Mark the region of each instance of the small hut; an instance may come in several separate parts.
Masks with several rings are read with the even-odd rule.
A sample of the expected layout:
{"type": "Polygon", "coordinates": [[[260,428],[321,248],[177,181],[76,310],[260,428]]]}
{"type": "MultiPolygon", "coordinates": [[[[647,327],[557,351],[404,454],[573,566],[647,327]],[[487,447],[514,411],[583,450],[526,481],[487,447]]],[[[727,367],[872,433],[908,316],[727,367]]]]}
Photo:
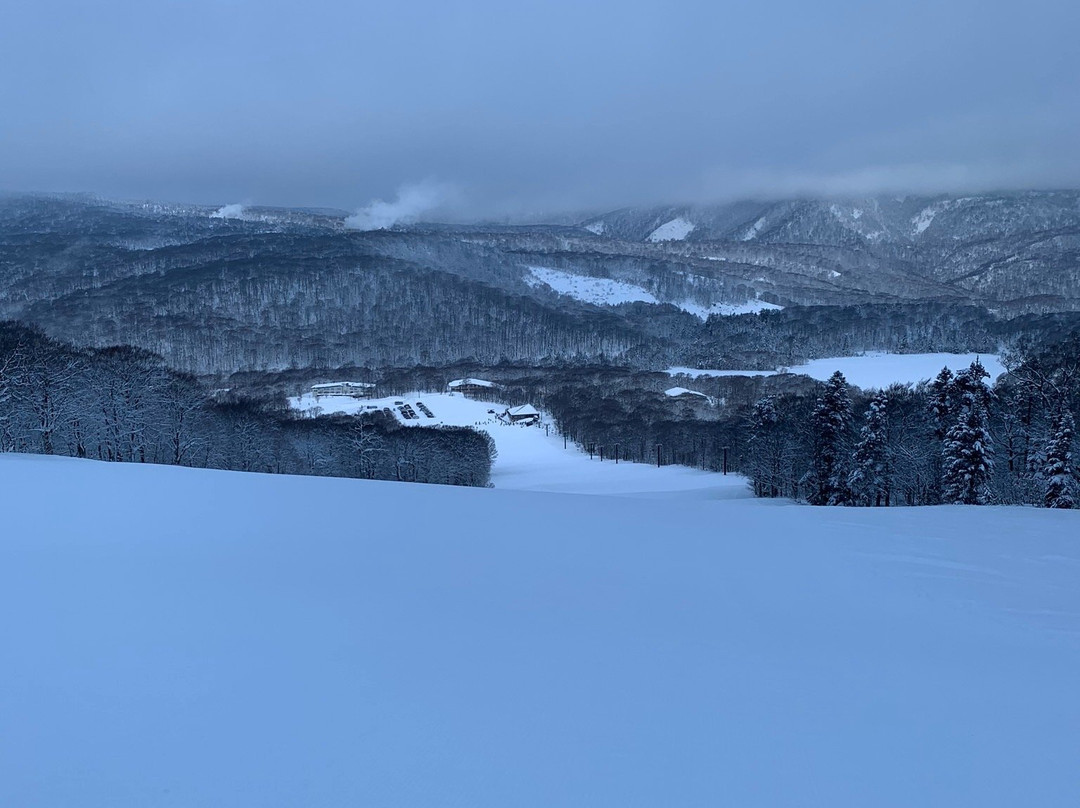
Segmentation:
{"type": "Polygon", "coordinates": [[[515,424],[523,424],[530,425],[538,423],[541,419],[540,412],[530,405],[523,405],[518,407],[508,408],[503,414],[504,419],[510,423],[515,424]]]}

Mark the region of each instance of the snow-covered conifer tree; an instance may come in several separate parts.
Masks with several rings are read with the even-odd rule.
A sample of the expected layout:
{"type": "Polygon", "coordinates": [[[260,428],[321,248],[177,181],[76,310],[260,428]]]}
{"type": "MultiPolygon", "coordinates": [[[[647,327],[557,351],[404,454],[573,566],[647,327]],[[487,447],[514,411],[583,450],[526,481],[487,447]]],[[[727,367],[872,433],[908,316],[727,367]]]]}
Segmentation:
{"type": "Polygon", "coordinates": [[[946,365],[929,385],[930,402],[929,409],[934,425],[935,435],[939,441],[943,441],[948,430],[953,412],[954,374],[946,365]]]}
{"type": "Polygon", "coordinates": [[[891,495],[891,454],[888,438],[887,409],[889,396],[883,391],[877,394],[870,404],[866,414],[866,423],[863,427],[853,457],[853,469],[849,478],[849,485],[854,503],[872,506],[889,506],[891,495]]]}
{"type": "Polygon", "coordinates": [[[1075,472],[1072,463],[1072,447],[1074,436],[1074,420],[1071,412],[1066,405],[1053,418],[1050,437],[1045,450],[1045,463],[1043,474],[1045,481],[1044,503],[1046,507],[1068,509],[1077,507],[1076,483],[1075,472]]]}
{"type": "Polygon", "coordinates": [[[848,443],[851,426],[851,402],[848,395],[846,378],[838,370],[827,380],[825,392],[818,400],[811,419],[811,427],[813,431],[813,449],[810,468],[808,502],[817,505],[833,505],[848,504],[850,500],[846,462],[848,455],[848,443]]]}
{"type": "Polygon", "coordinates": [[[988,410],[991,394],[984,381],[989,375],[977,359],[969,368],[957,374],[954,380],[954,402],[957,409],[956,419],[945,435],[943,449],[943,466],[942,495],[944,502],[966,504],[986,504],[990,478],[993,467],[993,441],[988,426],[989,417],[988,410]]]}
{"type": "Polygon", "coordinates": [[[747,471],[755,495],[761,497],[775,497],[781,494],[781,483],[783,446],[778,427],[780,419],[774,396],[766,396],[758,401],[753,408],[750,418],[749,458],[747,471]]]}

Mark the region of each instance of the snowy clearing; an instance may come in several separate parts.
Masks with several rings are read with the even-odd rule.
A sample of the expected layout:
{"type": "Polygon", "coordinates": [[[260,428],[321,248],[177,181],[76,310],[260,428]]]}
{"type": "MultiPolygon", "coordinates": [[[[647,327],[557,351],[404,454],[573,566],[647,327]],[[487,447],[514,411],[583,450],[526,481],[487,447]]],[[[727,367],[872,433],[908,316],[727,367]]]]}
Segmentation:
{"type": "Polygon", "coordinates": [[[411,806],[837,806],[1070,806],[1080,804],[1080,554],[1078,514],[1023,508],[832,509],[736,502],[647,502],[335,479],[273,476],[2,454],[0,476],[6,511],[0,545],[0,696],[0,805],[99,808],[378,805],[411,806]]]}
{"type": "Polygon", "coordinates": [[[946,366],[955,372],[967,368],[976,358],[980,360],[990,375],[991,383],[1004,373],[1005,369],[996,355],[934,353],[922,354],[901,354],[869,353],[861,356],[820,359],[789,368],[789,372],[804,374],[823,381],[837,370],[841,371],[850,383],[865,389],[882,388],[894,383],[916,383],[933,378],[946,366]]]}
{"type": "MultiPolygon", "coordinates": [[[[805,364],[786,368],[787,372],[806,375],[819,380],[825,380],[839,369],[850,383],[864,389],[884,388],[894,383],[913,384],[933,378],[946,366],[955,372],[966,368],[978,358],[989,373],[991,383],[1006,372],[998,356],[991,354],[960,354],[942,353],[908,354],[869,353],[861,356],[818,359],[805,364]]],[[[698,369],[672,366],[665,371],[670,375],[687,375],[693,377],[754,376],[773,375],[780,371],[724,370],[698,369]]]]}
{"type": "Polygon", "coordinates": [[[559,294],[595,305],[608,305],[612,306],[630,302],[658,303],[657,298],[639,286],[615,280],[574,274],[555,269],[539,267],[527,267],[531,277],[526,277],[526,282],[533,286],[544,284],[559,294]]]}
{"type": "Polygon", "coordinates": [[[703,320],[707,320],[710,315],[729,316],[745,314],[755,314],[768,310],[779,310],[784,307],[761,300],[751,300],[744,303],[717,303],[707,306],[690,301],[684,301],[675,305],[687,312],[696,316],[703,320]]]}
{"type": "MultiPolygon", "coordinates": [[[[642,287],[627,282],[572,273],[550,268],[529,266],[525,282],[534,287],[545,285],[557,293],[597,306],[614,306],[631,302],[642,302],[659,305],[664,303],[642,287]]],[[[783,307],[763,301],[753,300],[742,303],[719,303],[707,305],[688,300],[671,304],[706,321],[711,314],[726,315],[746,314],[778,309],[783,307]]]]}
{"type": "Polygon", "coordinates": [[[612,462],[614,447],[606,447],[604,462],[579,450],[572,442],[564,443],[552,424],[549,431],[546,414],[537,426],[511,425],[498,420],[489,410],[502,413],[508,405],[474,400],[459,394],[410,393],[376,400],[359,400],[346,397],[322,397],[317,403],[311,394],[290,400],[290,406],[300,411],[354,414],[366,408],[389,409],[402,424],[410,426],[433,426],[442,425],[471,426],[487,432],[494,439],[498,453],[492,472],[492,482],[496,488],[585,494],[721,499],[747,498],[751,496],[744,476],[732,474],[726,475],[674,465],[656,466],[642,463],[612,462]],[[422,414],[416,419],[405,419],[396,405],[397,401],[409,402],[417,411],[416,402],[423,402],[433,417],[422,414]]]}
{"type": "Polygon", "coordinates": [[[931,206],[924,209],[912,219],[912,226],[913,234],[917,236],[925,232],[931,224],[937,213],[937,207],[931,206]]]}
{"type": "Polygon", "coordinates": [[[584,226],[584,229],[596,235],[601,235],[605,232],[606,226],[604,221],[596,221],[584,226]]]}
{"type": "Polygon", "coordinates": [[[760,232],[765,223],[765,217],[763,216],[756,220],[744,234],[740,239],[744,241],[749,241],[754,239],[760,232]]]}
{"type": "Polygon", "coordinates": [[[695,229],[695,225],[683,217],[678,217],[661,225],[649,234],[646,241],[655,242],[683,240],[695,229]]]}

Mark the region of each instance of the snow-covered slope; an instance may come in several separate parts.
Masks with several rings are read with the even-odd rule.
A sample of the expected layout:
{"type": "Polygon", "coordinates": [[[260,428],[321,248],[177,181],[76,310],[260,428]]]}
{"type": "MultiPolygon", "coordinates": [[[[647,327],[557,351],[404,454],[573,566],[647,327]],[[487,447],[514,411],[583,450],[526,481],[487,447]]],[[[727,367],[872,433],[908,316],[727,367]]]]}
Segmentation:
{"type": "Polygon", "coordinates": [[[678,217],[663,224],[651,232],[647,238],[649,242],[676,241],[684,240],[695,228],[695,224],[684,218],[678,217]]]}
{"type": "Polygon", "coordinates": [[[1080,544],[1080,515],[1026,508],[820,509],[758,502],[659,502],[315,478],[293,478],[0,455],[4,511],[0,566],[0,806],[100,808],[376,805],[409,806],[876,806],[1069,806],[1080,804],[1080,544]]]}
{"type": "Polygon", "coordinates": [[[498,452],[492,471],[492,481],[495,488],[584,494],[721,499],[750,497],[745,477],[733,474],[725,475],[673,465],[657,468],[648,464],[613,462],[614,447],[606,447],[606,460],[601,461],[598,452],[591,456],[571,442],[564,442],[545,418],[533,426],[506,423],[496,416],[506,409],[505,405],[474,400],[458,394],[410,393],[376,400],[358,400],[340,396],[324,397],[317,401],[310,394],[290,400],[291,407],[302,412],[355,414],[366,408],[387,409],[405,426],[468,426],[483,430],[492,436],[498,452]],[[417,419],[405,419],[396,404],[400,401],[409,403],[419,415],[417,419]],[[427,416],[416,403],[421,401],[432,415],[427,416]]]}
{"type": "Polygon", "coordinates": [[[595,305],[618,305],[622,303],[640,301],[650,303],[658,303],[657,298],[639,286],[615,280],[575,274],[555,269],[542,267],[529,267],[529,275],[525,280],[532,285],[545,284],[557,293],[595,305]]]}
{"type": "Polygon", "coordinates": [[[667,302],[703,320],[714,314],[724,316],[752,313],[783,308],[778,305],[755,299],[742,303],[715,303],[708,305],[689,300],[676,300],[662,301],[646,289],[628,282],[573,273],[551,268],[530,266],[524,279],[531,287],[546,286],[560,295],[565,295],[577,300],[599,306],[613,306],[631,302],[642,302],[656,304],[667,302]]]}
{"type": "Polygon", "coordinates": [[[740,238],[744,241],[750,241],[757,237],[765,223],[766,220],[764,216],[754,221],[754,222],[740,238]]]}

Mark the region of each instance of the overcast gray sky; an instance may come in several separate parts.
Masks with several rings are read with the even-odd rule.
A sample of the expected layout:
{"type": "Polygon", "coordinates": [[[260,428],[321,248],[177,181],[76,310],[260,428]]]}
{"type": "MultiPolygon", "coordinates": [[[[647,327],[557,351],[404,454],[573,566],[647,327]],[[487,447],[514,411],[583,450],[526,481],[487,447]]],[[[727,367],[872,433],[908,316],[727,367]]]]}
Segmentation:
{"type": "Polygon", "coordinates": [[[166,2],[73,2],[5,0],[0,11],[0,188],[11,190],[92,190],[112,197],[219,203],[359,207],[373,198],[391,198],[404,183],[444,189],[454,209],[468,216],[801,193],[852,194],[873,192],[1080,186],[1080,4],[1074,0],[972,0],[668,2],[453,2],[256,2],[245,0],[166,2]]]}

